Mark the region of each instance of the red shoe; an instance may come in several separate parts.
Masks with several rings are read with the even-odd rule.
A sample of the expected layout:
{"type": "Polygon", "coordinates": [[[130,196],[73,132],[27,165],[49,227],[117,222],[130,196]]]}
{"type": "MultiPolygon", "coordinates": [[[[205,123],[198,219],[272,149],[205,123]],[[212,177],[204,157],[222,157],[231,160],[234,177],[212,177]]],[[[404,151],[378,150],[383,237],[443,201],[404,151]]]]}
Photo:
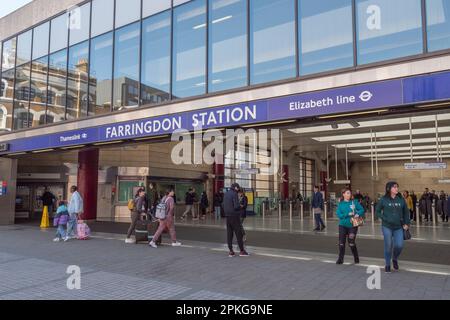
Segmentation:
{"type": "Polygon", "coordinates": [[[231,251],[230,251],[228,256],[231,257],[235,257],[235,252],[231,251]]]}

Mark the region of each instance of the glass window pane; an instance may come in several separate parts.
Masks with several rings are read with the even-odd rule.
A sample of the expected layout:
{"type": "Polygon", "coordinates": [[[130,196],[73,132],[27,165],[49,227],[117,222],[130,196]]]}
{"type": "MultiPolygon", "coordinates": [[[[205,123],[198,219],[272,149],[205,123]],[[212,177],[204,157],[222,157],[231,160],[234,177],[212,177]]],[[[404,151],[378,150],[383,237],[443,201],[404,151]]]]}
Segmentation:
{"type": "Polygon", "coordinates": [[[365,64],[402,57],[410,55],[419,54],[423,52],[421,5],[421,0],[357,0],[357,16],[358,64],[365,64]]]}
{"type": "Polygon", "coordinates": [[[115,39],[114,83],[114,110],[121,110],[125,108],[135,107],[138,106],[139,68],[140,23],[136,23],[116,31],[115,39]]]}
{"type": "Polygon", "coordinates": [[[31,54],[32,34],[32,30],[29,30],[29,31],[18,36],[17,49],[17,55],[16,60],[17,65],[20,65],[29,62],[31,59],[31,54]]]}
{"type": "Polygon", "coordinates": [[[446,0],[427,0],[427,19],[428,41],[428,47],[429,51],[436,51],[450,48],[450,1],[446,0]]]}
{"type": "Polygon", "coordinates": [[[5,42],[3,42],[2,61],[2,70],[3,72],[9,69],[11,69],[15,67],[16,46],[17,42],[15,37],[5,42]]]}
{"type": "Polygon", "coordinates": [[[210,0],[209,37],[209,91],[211,92],[230,89],[239,87],[243,87],[247,85],[247,0],[241,0],[231,1],[225,0],[210,0]]]}
{"type": "Polygon", "coordinates": [[[299,0],[299,22],[300,74],[304,75],[338,69],[353,66],[353,36],[352,13],[352,0],[317,1],[315,0],[299,0]]]}
{"type": "Polygon", "coordinates": [[[173,5],[174,7],[185,3],[193,0],[173,0],[173,5]]]}
{"type": "Polygon", "coordinates": [[[133,22],[140,19],[141,11],[141,0],[116,0],[116,16],[115,27],[118,28],[125,25],[133,22]]]}
{"type": "Polygon", "coordinates": [[[48,100],[47,123],[52,123],[61,121],[65,119],[66,93],[67,69],[67,50],[62,50],[51,55],[49,61],[49,69],[48,92],[48,100]]]}
{"type": "Polygon", "coordinates": [[[31,95],[30,88],[30,71],[31,63],[26,64],[16,68],[15,90],[14,111],[14,130],[17,130],[29,127],[29,121],[28,117],[30,96],[31,95]]]}
{"type": "Polygon", "coordinates": [[[181,98],[204,94],[206,93],[206,0],[196,0],[175,8],[173,14],[174,31],[173,40],[173,98],[181,98]]]}
{"type": "Polygon", "coordinates": [[[95,38],[91,41],[90,74],[90,87],[89,94],[91,98],[91,102],[89,106],[89,116],[109,113],[111,111],[112,85],[112,71],[113,37],[112,32],[109,33],[95,38]]]}
{"type": "Polygon", "coordinates": [[[9,70],[5,72],[4,71],[1,77],[0,86],[0,130],[11,130],[12,126],[13,102],[14,78],[14,69],[9,70]]]}
{"type": "Polygon", "coordinates": [[[49,22],[46,23],[41,25],[35,28],[34,27],[33,40],[33,59],[35,59],[48,55],[49,47],[48,49],[49,43],[49,30],[50,26],[49,22]]]}
{"type": "Polygon", "coordinates": [[[69,23],[70,35],[69,37],[70,41],[70,45],[72,45],[86,40],[89,38],[90,18],[90,2],[82,6],[74,8],[70,12],[70,25],[69,23]]]}
{"type": "Polygon", "coordinates": [[[32,94],[30,98],[30,123],[32,127],[34,127],[45,124],[46,105],[47,97],[47,85],[48,63],[48,56],[39,59],[32,62],[31,77],[31,90],[32,94]]]}
{"type": "Polygon", "coordinates": [[[87,116],[88,96],[87,98],[88,88],[89,53],[89,43],[87,41],[69,48],[68,73],[67,108],[67,119],[75,119],[87,116]]]}
{"type": "Polygon", "coordinates": [[[164,102],[170,99],[170,73],[171,41],[171,12],[165,12],[146,19],[143,23],[143,37],[142,68],[142,83],[141,90],[142,104],[152,104],[164,102]]]}
{"type": "Polygon", "coordinates": [[[251,83],[255,84],[296,77],[295,22],[295,4],[294,0],[251,0],[250,5],[250,32],[251,46],[250,50],[251,68],[251,83]]]}
{"type": "Polygon", "coordinates": [[[51,29],[50,48],[50,52],[52,53],[67,47],[68,35],[68,14],[64,14],[56,18],[51,21],[51,29]]]}
{"type": "Polygon", "coordinates": [[[92,3],[92,25],[91,36],[94,37],[112,30],[113,28],[114,6],[111,0],[94,0],[92,3]]]}
{"type": "Polygon", "coordinates": [[[144,18],[166,10],[171,8],[171,0],[143,0],[143,16],[144,18]]]}

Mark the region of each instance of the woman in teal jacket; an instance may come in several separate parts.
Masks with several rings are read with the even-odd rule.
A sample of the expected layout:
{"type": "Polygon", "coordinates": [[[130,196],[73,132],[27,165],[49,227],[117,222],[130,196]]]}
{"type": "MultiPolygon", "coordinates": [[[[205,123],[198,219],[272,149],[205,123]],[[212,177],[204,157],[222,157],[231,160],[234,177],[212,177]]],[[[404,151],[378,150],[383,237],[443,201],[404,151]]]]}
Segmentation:
{"type": "Polygon", "coordinates": [[[339,219],[339,257],[336,264],[343,264],[344,260],[345,252],[345,247],[347,238],[348,236],[348,242],[353,255],[355,264],[359,264],[359,257],[356,245],[356,236],[358,231],[358,227],[354,227],[352,223],[352,219],[353,217],[357,218],[360,217],[364,218],[365,214],[365,211],[358,201],[352,199],[352,191],[348,188],[344,188],[342,191],[342,197],[337,209],[336,213],[339,219]]]}

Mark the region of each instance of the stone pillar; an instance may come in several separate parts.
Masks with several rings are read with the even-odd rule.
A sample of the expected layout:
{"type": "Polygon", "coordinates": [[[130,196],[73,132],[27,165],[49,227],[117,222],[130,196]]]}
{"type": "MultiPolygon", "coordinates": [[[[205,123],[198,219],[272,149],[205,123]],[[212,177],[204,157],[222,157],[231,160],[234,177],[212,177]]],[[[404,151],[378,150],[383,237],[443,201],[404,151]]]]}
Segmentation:
{"type": "Polygon", "coordinates": [[[77,184],[78,190],[83,200],[84,212],[82,218],[86,220],[95,220],[97,217],[97,204],[98,182],[99,158],[99,149],[89,149],[80,151],[78,155],[78,163],[79,163],[77,184]]]}
{"type": "Polygon", "coordinates": [[[0,179],[1,183],[0,188],[1,188],[0,203],[0,225],[9,225],[14,224],[15,220],[15,203],[16,197],[17,175],[17,166],[18,160],[14,159],[4,158],[0,158],[0,179]]]}

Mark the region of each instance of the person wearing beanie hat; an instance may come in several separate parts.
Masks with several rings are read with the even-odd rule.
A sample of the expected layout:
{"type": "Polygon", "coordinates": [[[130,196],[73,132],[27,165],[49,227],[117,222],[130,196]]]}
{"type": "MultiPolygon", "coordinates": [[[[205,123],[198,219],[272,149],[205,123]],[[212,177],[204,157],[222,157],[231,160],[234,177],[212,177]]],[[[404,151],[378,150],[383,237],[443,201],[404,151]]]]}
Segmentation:
{"type": "Polygon", "coordinates": [[[233,183],[231,186],[230,190],[226,192],[224,196],[223,203],[224,213],[226,217],[227,233],[227,239],[229,250],[229,257],[234,257],[235,255],[233,248],[233,235],[236,234],[238,245],[240,249],[240,256],[248,256],[248,253],[245,251],[243,243],[243,237],[241,225],[241,215],[242,207],[238,196],[238,192],[240,188],[239,184],[233,183]]]}
{"type": "Polygon", "coordinates": [[[404,243],[403,234],[403,229],[408,230],[410,223],[410,214],[405,200],[399,192],[399,187],[398,183],[394,181],[391,181],[386,184],[385,191],[385,195],[380,200],[377,205],[376,210],[377,217],[382,220],[382,231],[384,238],[385,273],[391,273],[391,257],[394,266],[394,270],[399,270],[398,259],[402,251],[404,243]]]}

